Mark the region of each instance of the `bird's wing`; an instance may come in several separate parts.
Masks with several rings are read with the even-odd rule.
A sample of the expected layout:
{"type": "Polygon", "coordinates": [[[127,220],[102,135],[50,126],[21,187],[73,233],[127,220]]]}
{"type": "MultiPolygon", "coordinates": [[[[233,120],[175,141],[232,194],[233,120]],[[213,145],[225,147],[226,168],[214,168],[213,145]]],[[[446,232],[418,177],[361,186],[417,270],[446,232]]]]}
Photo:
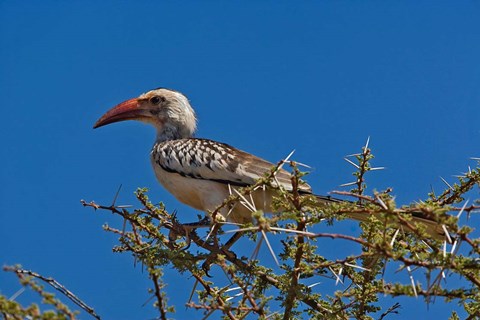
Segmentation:
{"type": "MultiPolygon", "coordinates": [[[[246,186],[254,184],[256,180],[262,177],[274,167],[274,164],[243,151],[237,149],[225,144],[206,139],[192,139],[186,139],[172,140],[156,144],[153,149],[151,154],[154,164],[158,165],[163,169],[169,172],[177,173],[181,175],[198,179],[210,180],[237,186],[246,186]]],[[[287,190],[292,190],[291,179],[290,173],[286,170],[280,169],[275,173],[276,179],[281,186],[287,190]]],[[[311,189],[308,184],[303,183],[299,187],[300,191],[310,193],[311,189]]]]}

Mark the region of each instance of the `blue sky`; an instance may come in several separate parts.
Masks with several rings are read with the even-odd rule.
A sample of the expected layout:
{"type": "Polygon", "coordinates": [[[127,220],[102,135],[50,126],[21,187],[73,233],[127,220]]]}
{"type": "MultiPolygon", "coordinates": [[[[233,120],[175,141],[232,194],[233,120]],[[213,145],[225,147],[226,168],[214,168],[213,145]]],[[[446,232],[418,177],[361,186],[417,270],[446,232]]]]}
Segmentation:
{"type": "MultiPolygon", "coordinates": [[[[307,180],[319,194],[338,189],[340,184],[351,181],[352,168],[341,158],[360,149],[369,135],[375,158],[373,165],[386,166],[387,170],[371,174],[369,186],[378,190],[392,186],[400,204],[426,197],[431,188],[444,189],[439,175],[448,180],[474,163],[468,157],[480,157],[480,18],[480,3],[474,1],[384,2],[371,1],[279,2],[225,2],[81,1],[2,1],[0,6],[0,92],[2,113],[0,182],[0,264],[21,263],[25,267],[56,278],[92,306],[106,319],[152,318],[156,314],[149,306],[141,307],[148,298],[146,289],[150,284],[139,266],[134,267],[131,256],[111,253],[117,238],[102,231],[101,224],[121,225],[120,220],[105,213],[97,213],[80,206],[80,198],[109,204],[119,185],[123,185],[119,200],[123,204],[134,204],[133,191],[138,187],[148,187],[153,200],[164,201],[169,209],[179,209],[182,221],[195,220],[196,212],[180,204],[158,185],[151,169],[148,154],[154,138],[153,129],[138,123],[122,123],[92,131],[92,125],[107,109],[122,101],[159,86],[177,89],[189,97],[199,116],[198,136],[225,142],[273,161],[279,160],[295,149],[294,159],[316,168],[307,180]]],[[[400,299],[403,306],[401,317],[441,318],[459,306],[438,301],[427,308],[420,299],[400,299]]],[[[167,269],[168,292],[179,299],[188,296],[193,280],[180,278],[167,269]]],[[[8,296],[18,290],[18,284],[12,275],[1,272],[0,291],[8,296]]],[[[346,232],[359,232],[356,223],[343,223],[339,228],[346,232]]],[[[178,300],[178,318],[189,314],[178,300]]],[[[25,295],[21,299],[27,303],[32,296],[25,295]]]]}

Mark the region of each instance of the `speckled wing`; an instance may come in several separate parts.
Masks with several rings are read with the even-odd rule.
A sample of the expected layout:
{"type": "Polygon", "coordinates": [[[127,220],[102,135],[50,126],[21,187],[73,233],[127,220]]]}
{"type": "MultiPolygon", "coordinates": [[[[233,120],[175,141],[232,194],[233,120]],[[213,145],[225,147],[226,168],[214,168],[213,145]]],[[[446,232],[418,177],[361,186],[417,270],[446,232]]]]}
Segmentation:
{"type": "MultiPolygon", "coordinates": [[[[155,145],[151,154],[153,161],[166,171],[179,174],[186,177],[215,181],[220,183],[229,184],[235,186],[246,186],[254,184],[256,180],[262,177],[274,167],[274,164],[243,151],[237,149],[225,144],[206,139],[196,139],[192,138],[167,141],[155,145]]],[[[282,169],[276,173],[277,182],[287,190],[292,190],[290,173],[282,169]]],[[[311,192],[310,186],[305,183],[300,186],[300,190],[307,193],[311,192]]]]}

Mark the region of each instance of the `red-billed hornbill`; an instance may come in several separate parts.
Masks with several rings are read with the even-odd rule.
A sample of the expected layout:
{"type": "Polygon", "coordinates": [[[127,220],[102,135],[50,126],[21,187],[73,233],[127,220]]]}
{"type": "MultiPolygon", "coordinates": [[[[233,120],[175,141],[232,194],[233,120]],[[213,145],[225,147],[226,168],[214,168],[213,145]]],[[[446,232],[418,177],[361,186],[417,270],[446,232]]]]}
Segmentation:
{"type": "MultiPolygon", "coordinates": [[[[121,103],[110,110],[95,123],[94,128],[125,120],[136,120],[151,124],[156,128],[156,140],[151,152],[151,161],[158,181],[181,202],[206,213],[214,211],[223,201],[231,195],[232,189],[252,185],[274,167],[272,163],[223,143],[205,139],[193,138],[197,122],[195,113],[186,97],[180,92],[164,88],[159,88],[145,93],[137,97],[121,103]]],[[[248,206],[236,204],[232,207],[226,207],[219,211],[225,220],[237,223],[244,223],[252,221],[252,210],[248,206]]],[[[271,213],[270,206],[274,190],[270,189],[254,191],[252,197],[256,208],[271,213]]],[[[419,214],[413,214],[413,220],[426,226],[426,231],[434,237],[439,237],[443,232],[442,228],[434,221],[419,214]]],[[[276,182],[288,191],[292,190],[291,174],[280,168],[276,173],[276,182]]],[[[300,193],[312,194],[311,186],[303,182],[298,186],[300,193]]],[[[355,213],[346,216],[364,222],[367,217],[363,214],[355,213]]],[[[317,196],[321,202],[337,202],[340,200],[329,197],[317,196]]]]}

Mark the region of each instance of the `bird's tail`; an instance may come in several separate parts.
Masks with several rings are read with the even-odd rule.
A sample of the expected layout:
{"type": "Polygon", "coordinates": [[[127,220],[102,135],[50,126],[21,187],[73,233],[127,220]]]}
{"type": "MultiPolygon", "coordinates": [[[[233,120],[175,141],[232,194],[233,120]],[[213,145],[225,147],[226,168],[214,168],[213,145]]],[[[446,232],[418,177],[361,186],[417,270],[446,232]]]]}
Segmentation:
{"type": "MultiPolygon", "coordinates": [[[[422,212],[408,212],[411,214],[413,223],[417,223],[425,227],[425,232],[433,238],[439,240],[445,239],[446,236],[444,228],[439,223],[432,219],[428,217],[422,212]]],[[[368,222],[370,213],[365,212],[350,212],[344,214],[350,219],[362,222],[368,222]]],[[[315,195],[319,202],[324,203],[339,203],[346,202],[353,203],[348,201],[328,196],[315,195]]],[[[399,209],[397,213],[403,213],[405,212],[399,209]]],[[[380,214],[373,214],[378,218],[380,218],[380,214]]],[[[402,224],[402,225],[411,230],[408,225],[402,224]]],[[[400,227],[400,221],[396,224],[400,227]]]]}

